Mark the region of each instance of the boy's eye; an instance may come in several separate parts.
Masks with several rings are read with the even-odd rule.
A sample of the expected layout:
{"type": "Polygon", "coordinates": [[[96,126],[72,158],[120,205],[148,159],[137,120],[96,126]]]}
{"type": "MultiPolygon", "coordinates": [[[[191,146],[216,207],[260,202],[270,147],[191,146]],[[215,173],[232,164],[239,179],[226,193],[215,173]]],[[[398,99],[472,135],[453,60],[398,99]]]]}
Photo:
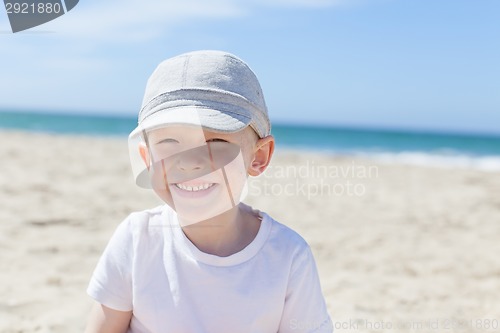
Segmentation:
{"type": "Polygon", "coordinates": [[[218,138],[215,138],[207,140],[207,142],[229,142],[223,139],[218,138]]]}

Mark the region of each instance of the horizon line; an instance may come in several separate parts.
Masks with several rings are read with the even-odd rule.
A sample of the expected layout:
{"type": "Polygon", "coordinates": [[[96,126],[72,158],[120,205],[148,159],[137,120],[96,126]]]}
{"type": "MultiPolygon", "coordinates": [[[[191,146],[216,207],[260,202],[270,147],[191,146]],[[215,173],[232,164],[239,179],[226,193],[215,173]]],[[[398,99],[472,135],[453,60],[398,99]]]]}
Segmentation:
{"type": "MultiPolygon", "coordinates": [[[[272,126],[295,127],[300,127],[329,130],[335,129],[340,130],[365,131],[374,132],[399,133],[429,135],[459,136],[474,137],[482,137],[500,139],[500,132],[469,130],[445,129],[440,129],[419,127],[393,126],[365,124],[329,123],[319,120],[316,122],[312,121],[288,121],[279,119],[271,122],[272,126]]],[[[0,107],[0,113],[23,114],[29,115],[30,114],[52,116],[83,117],[107,118],[111,119],[130,120],[136,120],[138,115],[128,114],[119,114],[107,111],[100,112],[96,111],[87,112],[75,110],[69,110],[65,111],[61,110],[36,109],[14,108],[8,108],[0,107]]]]}

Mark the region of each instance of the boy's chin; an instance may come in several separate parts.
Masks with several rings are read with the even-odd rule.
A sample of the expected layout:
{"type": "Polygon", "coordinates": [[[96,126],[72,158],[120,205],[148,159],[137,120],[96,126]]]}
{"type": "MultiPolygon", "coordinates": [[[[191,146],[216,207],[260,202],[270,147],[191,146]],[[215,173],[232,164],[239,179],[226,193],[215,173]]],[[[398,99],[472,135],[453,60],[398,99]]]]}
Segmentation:
{"type": "Polygon", "coordinates": [[[236,207],[227,206],[225,207],[213,207],[209,209],[204,210],[190,209],[186,207],[172,207],[176,212],[179,219],[179,224],[183,227],[191,225],[200,224],[200,226],[205,222],[211,222],[209,226],[217,226],[213,224],[218,220],[217,218],[230,211],[236,207]]]}

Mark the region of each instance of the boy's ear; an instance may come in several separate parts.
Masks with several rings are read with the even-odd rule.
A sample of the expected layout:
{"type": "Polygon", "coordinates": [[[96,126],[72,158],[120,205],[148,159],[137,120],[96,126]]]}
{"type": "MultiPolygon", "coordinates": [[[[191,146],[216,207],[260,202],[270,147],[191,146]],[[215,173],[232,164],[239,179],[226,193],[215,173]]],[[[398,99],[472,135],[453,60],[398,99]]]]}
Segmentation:
{"type": "Polygon", "coordinates": [[[271,135],[262,138],[257,140],[255,145],[253,158],[248,168],[248,172],[250,176],[257,176],[263,173],[268,166],[271,160],[274,151],[275,141],[273,136],[271,135]]]}
{"type": "Polygon", "coordinates": [[[139,145],[138,150],[139,148],[139,153],[147,168],[149,171],[150,165],[150,158],[149,151],[147,146],[144,142],[140,142],[139,145]]]}

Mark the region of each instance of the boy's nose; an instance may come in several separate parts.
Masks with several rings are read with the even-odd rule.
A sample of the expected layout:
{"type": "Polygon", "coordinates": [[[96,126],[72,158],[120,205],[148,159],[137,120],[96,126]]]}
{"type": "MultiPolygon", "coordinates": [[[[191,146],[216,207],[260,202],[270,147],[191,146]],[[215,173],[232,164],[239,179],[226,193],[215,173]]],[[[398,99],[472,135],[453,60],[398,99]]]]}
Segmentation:
{"type": "Polygon", "coordinates": [[[179,170],[184,171],[192,171],[199,170],[205,168],[210,165],[210,157],[207,145],[203,145],[198,147],[181,152],[177,154],[177,158],[176,165],[179,170]]]}
{"type": "Polygon", "coordinates": [[[202,163],[198,162],[200,161],[195,161],[191,159],[187,160],[188,159],[180,159],[177,164],[178,169],[182,171],[189,171],[198,170],[202,168],[202,163]]]}

